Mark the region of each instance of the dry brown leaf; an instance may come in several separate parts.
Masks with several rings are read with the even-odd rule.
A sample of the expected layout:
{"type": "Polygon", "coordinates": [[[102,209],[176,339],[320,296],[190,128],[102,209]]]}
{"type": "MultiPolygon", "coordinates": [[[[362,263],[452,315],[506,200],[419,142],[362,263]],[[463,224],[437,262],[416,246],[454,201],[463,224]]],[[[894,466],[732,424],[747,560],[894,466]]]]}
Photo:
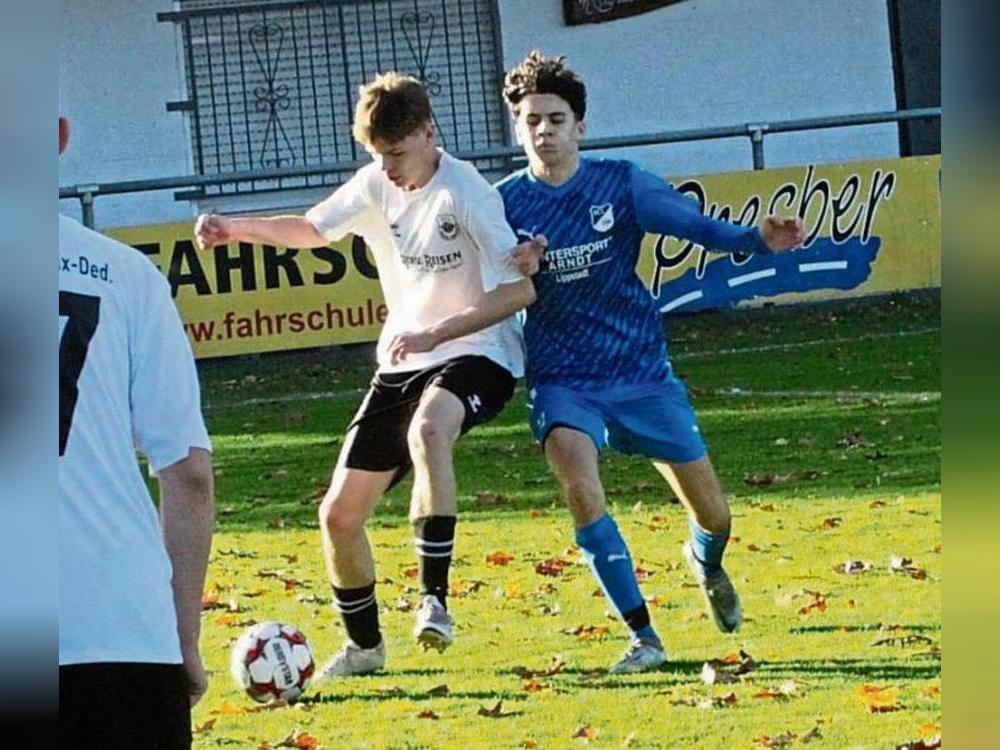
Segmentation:
{"type": "Polygon", "coordinates": [[[803,743],[808,743],[812,741],[824,738],[819,729],[818,725],[812,729],[801,737],[800,740],[803,743]]]}
{"type": "Polygon", "coordinates": [[[895,573],[902,573],[916,580],[924,580],[928,577],[925,570],[916,566],[912,559],[893,555],[890,559],[890,570],[895,573]]]}
{"type": "Polygon", "coordinates": [[[886,502],[882,500],[878,499],[869,503],[868,506],[869,509],[873,509],[886,507],[886,502]]]}
{"type": "Polygon", "coordinates": [[[939,735],[925,740],[922,739],[911,742],[907,742],[897,746],[896,750],[939,750],[942,746],[941,737],[939,735]]]}
{"type": "Polygon", "coordinates": [[[865,710],[869,713],[886,713],[900,710],[905,707],[897,701],[896,690],[894,686],[881,686],[866,683],[858,687],[857,691],[865,710]]]}
{"type": "Polygon", "coordinates": [[[519,748],[523,750],[536,750],[538,746],[536,740],[528,738],[524,740],[519,744],[519,748]]]}
{"type": "Polygon", "coordinates": [[[496,704],[491,708],[487,709],[481,706],[478,710],[477,715],[493,718],[500,718],[518,715],[520,712],[515,711],[505,712],[502,709],[503,700],[498,700],[496,704]]]}
{"type": "Polygon", "coordinates": [[[601,626],[590,625],[588,626],[580,625],[575,628],[559,631],[564,634],[576,636],[578,640],[586,640],[599,639],[606,635],[609,631],[609,627],[601,625],[601,626]]]}
{"type": "Polygon", "coordinates": [[[559,557],[553,557],[545,560],[539,563],[535,566],[535,572],[540,575],[551,576],[560,576],[565,568],[570,566],[571,562],[559,557]]]}
{"type": "Polygon", "coordinates": [[[449,689],[447,684],[441,684],[436,686],[429,689],[426,694],[431,697],[441,697],[449,695],[449,689]]]}
{"type": "Polygon", "coordinates": [[[513,554],[502,551],[497,551],[486,555],[485,561],[487,565],[492,567],[501,566],[505,566],[515,559],[513,554]]]}
{"type": "Polygon", "coordinates": [[[812,601],[806,605],[800,608],[797,612],[799,616],[806,616],[815,611],[824,612],[828,607],[826,600],[826,595],[821,592],[803,589],[803,592],[811,597],[812,601]]]}
{"type": "Polygon", "coordinates": [[[217,720],[218,719],[210,719],[199,725],[195,725],[193,729],[194,733],[199,734],[211,732],[217,720]]]}
{"type": "Polygon", "coordinates": [[[789,731],[772,737],[768,736],[761,736],[756,738],[755,742],[762,747],[771,748],[785,747],[793,743],[796,737],[795,734],[789,731]]]}
{"type": "Polygon", "coordinates": [[[572,737],[575,739],[581,739],[587,742],[594,740],[597,736],[597,730],[588,724],[580,727],[573,733],[572,737]]]}
{"type": "Polygon", "coordinates": [[[924,697],[931,698],[935,698],[939,696],[941,691],[939,686],[935,685],[930,685],[925,688],[921,693],[924,697]]]}
{"type": "Polygon", "coordinates": [[[818,528],[821,530],[830,530],[834,529],[838,527],[842,524],[843,520],[841,517],[829,517],[824,519],[820,526],[818,528]]]}
{"type": "Polygon", "coordinates": [[[529,693],[535,693],[543,691],[549,688],[548,686],[535,680],[530,680],[523,685],[523,690],[529,693]]]}
{"type": "Polygon", "coordinates": [[[417,719],[427,719],[436,720],[440,718],[436,713],[432,710],[427,709],[422,711],[417,714],[417,719]]]}

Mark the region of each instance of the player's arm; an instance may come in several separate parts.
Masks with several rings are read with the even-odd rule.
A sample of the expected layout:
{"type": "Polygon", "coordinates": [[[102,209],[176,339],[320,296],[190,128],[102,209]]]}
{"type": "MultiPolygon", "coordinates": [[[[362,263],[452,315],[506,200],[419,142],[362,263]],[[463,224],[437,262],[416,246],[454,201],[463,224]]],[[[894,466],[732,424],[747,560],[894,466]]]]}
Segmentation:
{"type": "Polygon", "coordinates": [[[536,295],[534,285],[530,279],[525,278],[512,282],[504,283],[482,296],[478,302],[441,320],[422,331],[401,333],[395,336],[389,346],[390,361],[396,364],[410,354],[431,351],[442,343],[476,332],[504,320],[535,301],[536,295]]]}
{"type": "Polygon", "coordinates": [[[704,216],[695,202],[681,194],[664,181],[636,167],[632,174],[632,194],[638,222],[641,228],[647,232],[670,235],[692,241],[710,250],[721,252],[765,253],[792,249],[802,244],[806,236],[801,219],[794,217],[767,216],[760,227],[745,226],[704,216]]]}
{"type": "Polygon", "coordinates": [[[224,217],[213,214],[204,214],[198,217],[194,230],[196,243],[201,250],[235,241],[298,248],[321,247],[339,239],[354,229],[360,217],[368,210],[370,203],[367,184],[369,172],[362,170],[326,199],[309,210],[304,216],[286,215],[271,217],[224,217]]]}
{"type": "Polygon", "coordinates": [[[159,471],[161,527],[165,545],[173,570],[172,586],[183,662],[190,681],[190,697],[192,707],[207,690],[207,678],[201,661],[199,648],[201,603],[214,523],[214,484],[210,453],[204,449],[192,448],[187,457],[159,471]]]}
{"type": "Polygon", "coordinates": [[[245,242],[286,247],[321,247],[327,244],[327,240],[318,232],[312,223],[302,216],[250,217],[225,217],[213,214],[202,214],[197,219],[194,231],[196,243],[201,250],[232,242],[245,242]]]}

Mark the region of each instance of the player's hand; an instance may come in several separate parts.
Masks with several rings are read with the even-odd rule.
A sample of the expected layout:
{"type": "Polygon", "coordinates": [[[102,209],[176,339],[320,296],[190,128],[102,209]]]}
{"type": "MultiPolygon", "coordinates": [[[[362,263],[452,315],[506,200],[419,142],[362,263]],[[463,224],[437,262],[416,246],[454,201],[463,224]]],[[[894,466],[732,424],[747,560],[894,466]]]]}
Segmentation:
{"type": "Polygon", "coordinates": [[[779,252],[793,249],[802,245],[806,238],[806,234],[802,220],[798,217],[783,217],[776,215],[771,215],[766,218],[761,226],[760,231],[765,244],[771,251],[779,252]]]}
{"type": "Polygon", "coordinates": [[[194,236],[197,247],[202,250],[207,250],[235,239],[234,229],[231,220],[215,214],[202,214],[197,218],[194,229],[194,236]]]}
{"type": "Polygon", "coordinates": [[[532,239],[517,245],[512,252],[515,263],[520,273],[527,277],[534,275],[539,271],[540,260],[544,253],[547,246],[547,238],[543,235],[537,235],[532,239]]]}
{"type": "Polygon", "coordinates": [[[428,331],[404,332],[396,335],[389,344],[390,363],[395,365],[404,360],[409,354],[422,353],[432,351],[439,343],[436,335],[428,331]]]}
{"type": "Polygon", "coordinates": [[[208,678],[201,660],[199,653],[195,652],[194,654],[184,654],[183,665],[188,677],[189,683],[189,694],[190,706],[194,707],[195,705],[207,691],[208,683],[208,678]]]}

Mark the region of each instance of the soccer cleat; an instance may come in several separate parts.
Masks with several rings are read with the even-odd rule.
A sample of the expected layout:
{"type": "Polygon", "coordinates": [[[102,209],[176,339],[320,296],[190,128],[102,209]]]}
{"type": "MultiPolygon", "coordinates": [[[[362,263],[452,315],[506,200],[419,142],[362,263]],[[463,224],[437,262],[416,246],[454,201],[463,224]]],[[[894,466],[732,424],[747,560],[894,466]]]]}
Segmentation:
{"type": "Polygon", "coordinates": [[[367,649],[362,648],[348,639],[339,652],[323,667],[315,681],[320,682],[328,679],[368,674],[381,670],[384,666],[386,658],[384,639],[377,646],[367,649]]]}
{"type": "Polygon", "coordinates": [[[666,662],[666,655],[661,642],[654,638],[633,638],[622,659],[608,669],[610,674],[640,673],[656,669],[666,662]]]}
{"type": "Polygon", "coordinates": [[[742,623],[742,611],[739,597],[728,575],[721,568],[718,573],[706,574],[700,561],[696,558],[691,544],[687,541],[683,548],[683,554],[703,591],[707,607],[716,625],[721,632],[730,633],[737,631],[742,623]]]}
{"type": "Polygon", "coordinates": [[[452,625],[452,619],[438,599],[432,595],[425,595],[416,614],[416,621],[413,632],[418,643],[426,650],[433,648],[442,653],[453,642],[452,625]]]}

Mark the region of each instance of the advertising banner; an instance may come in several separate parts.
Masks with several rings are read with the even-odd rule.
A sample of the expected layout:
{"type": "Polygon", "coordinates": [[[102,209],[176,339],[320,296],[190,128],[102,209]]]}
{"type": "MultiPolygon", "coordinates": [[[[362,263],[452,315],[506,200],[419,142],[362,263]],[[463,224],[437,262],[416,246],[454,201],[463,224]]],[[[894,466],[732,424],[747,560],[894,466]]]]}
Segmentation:
{"type": "MultiPolygon", "coordinates": [[[[941,286],[940,156],[934,156],[720,174],[671,180],[677,189],[697,201],[707,215],[748,225],[759,224],[768,213],[802,216],[808,235],[804,247],[791,253],[750,256],[718,254],[674,237],[647,235],[636,270],[664,312],[689,312],[737,305],[798,302],[941,286]]],[[[237,243],[199,252],[193,244],[193,222],[108,230],[107,234],[146,253],[167,277],[196,355],[200,358],[375,341],[387,314],[375,266],[361,237],[349,237],[328,247],[295,249],[237,243]]]]}

